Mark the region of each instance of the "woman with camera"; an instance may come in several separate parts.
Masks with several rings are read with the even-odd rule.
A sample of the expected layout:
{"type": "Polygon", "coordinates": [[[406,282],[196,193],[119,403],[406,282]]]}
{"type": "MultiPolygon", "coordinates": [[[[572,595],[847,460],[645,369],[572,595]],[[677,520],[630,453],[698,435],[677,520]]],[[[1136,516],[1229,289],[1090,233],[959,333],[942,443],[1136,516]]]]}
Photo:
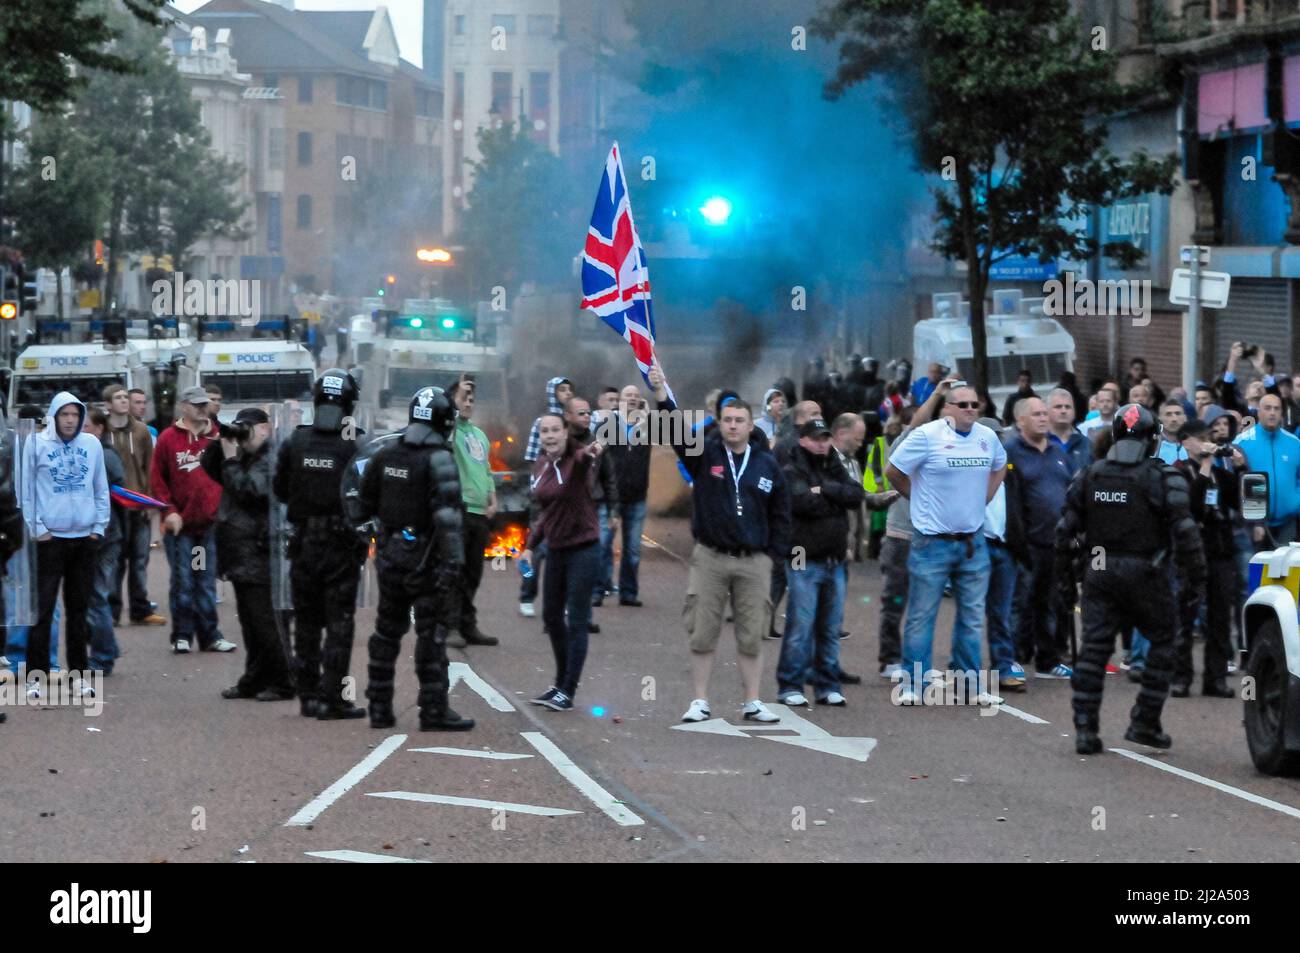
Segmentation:
{"type": "Polygon", "coordinates": [[[270,584],[269,511],[274,462],[267,443],[272,430],[267,413],[257,408],[246,408],[238,412],[232,425],[220,424],[220,439],[209,444],[201,458],[202,469],[222,487],[216,533],[221,575],[233,582],[238,616],[247,651],[245,671],[237,684],[221,693],[225,699],[255,698],[260,701],[291,700],[295,695],[284,647],[277,629],[270,584]]]}

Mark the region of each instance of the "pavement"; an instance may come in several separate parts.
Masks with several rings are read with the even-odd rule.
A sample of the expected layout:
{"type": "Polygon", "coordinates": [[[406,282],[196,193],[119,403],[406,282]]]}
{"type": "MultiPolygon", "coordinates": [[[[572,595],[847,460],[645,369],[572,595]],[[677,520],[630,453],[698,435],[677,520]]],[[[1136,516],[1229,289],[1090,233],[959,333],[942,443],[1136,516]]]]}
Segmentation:
{"type": "MultiPolygon", "coordinates": [[[[0,861],[216,862],[669,861],[1295,861],[1300,858],[1300,781],[1258,775],[1248,758],[1238,701],[1194,697],[1168,702],[1164,723],[1175,747],[1161,754],[1121,740],[1138,686],[1108,677],[1101,722],[1107,753],[1084,759],[1074,753],[1067,682],[1030,679],[1026,694],[1003,694],[1007,705],[906,708],[891,704],[892,686],[875,676],[879,564],[852,566],[842,665],[867,681],[847,688],[848,708],[779,709],[781,725],[761,728],[740,719],[741,689],[729,627],[724,632],[711,687],[712,721],[684,729],[678,720],[693,696],[680,616],[690,542],[686,521],[653,518],[646,524],[640,609],[619,607],[613,597],[600,609],[575,712],[557,714],[526,704],[551,683],[552,657],[540,620],[517,613],[518,575],[509,559],[488,567],[479,599],[481,626],[502,644],[451,651],[454,708],[479,722],[469,734],[418,731],[412,633],[405,636],[397,683],[398,725],[390,731],[371,730],[366,721],[324,723],[300,718],[296,702],[225,701],[218,692],[236,681],[245,660],[230,585],[222,584],[221,629],[242,648],[232,654],[171,654],[167,628],[123,626],[118,633],[125,654],[103,686],[102,711],[6,704],[0,789],[0,861]]],[[[352,671],[364,693],[366,643],[375,618],[372,604],[358,611],[352,671]]],[[[156,549],[150,567],[152,597],[165,606],[165,557],[156,549]]],[[[764,698],[774,701],[777,642],[764,647],[764,698]]],[[[952,605],[944,604],[935,659],[946,656],[952,605]]]]}

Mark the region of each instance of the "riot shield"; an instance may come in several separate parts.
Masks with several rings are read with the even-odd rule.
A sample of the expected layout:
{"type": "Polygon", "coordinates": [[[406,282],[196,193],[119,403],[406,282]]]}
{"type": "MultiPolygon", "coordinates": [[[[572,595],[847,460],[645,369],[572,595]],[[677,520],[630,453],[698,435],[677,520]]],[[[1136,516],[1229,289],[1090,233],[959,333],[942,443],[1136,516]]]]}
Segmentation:
{"type": "MultiPolygon", "coordinates": [[[[269,511],[270,577],[272,604],[277,612],[293,610],[290,581],[290,564],[288,552],[292,528],[287,518],[287,505],[272,495],[269,511]]],[[[289,438],[294,428],[294,408],[287,403],[270,406],[269,413],[272,428],[269,451],[273,467],[278,465],[280,448],[289,438]]]]}
{"type": "MultiPolygon", "coordinates": [[[[373,451],[370,445],[374,440],[374,416],[370,408],[357,406],[350,418],[344,418],[345,434],[351,433],[357,441],[357,453],[351,466],[345,471],[340,489],[342,496],[346,499],[349,485],[355,491],[359,486],[359,480],[365,465],[373,451]]],[[[373,558],[375,545],[372,539],[366,558],[361,567],[357,595],[356,608],[361,609],[377,605],[377,583],[373,558]]],[[[346,506],[344,512],[346,517],[348,513],[346,506]]]]}
{"type": "MultiPolygon", "coordinates": [[[[25,532],[23,545],[9,559],[3,584],[4,612],[4,624],[10,626],[31,626],[37,623],[36,554],[36,543],[30,532],[25,532]]],[[[24,495],[27,489],[22,465],[24,448],[35,433],[35,419],[20,419],[14,429],[7,429],[0,440],[0,453],[4,453],[11,461],[14,489],[19,505],[23,505],[24,495]]]]}

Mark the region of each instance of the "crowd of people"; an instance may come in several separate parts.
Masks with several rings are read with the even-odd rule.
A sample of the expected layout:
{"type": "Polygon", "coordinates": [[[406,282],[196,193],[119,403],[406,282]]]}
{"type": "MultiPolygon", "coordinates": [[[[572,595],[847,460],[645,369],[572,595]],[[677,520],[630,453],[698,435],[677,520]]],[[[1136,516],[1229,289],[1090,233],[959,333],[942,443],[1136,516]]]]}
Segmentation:
{"type": "MultiPolygon", "coordinates": [[[[934,365],[914,381],[909,363],[852,356],[844,373],[821,359],[810,364],[800,394],[788,377],[775,382],[756,409],[734,391],[714,390],[697,431],[666,430],[691,494],[693,539],[684,611],[695,695],[682,719],[710,719],[709,682],[724,621],[733,621],[747,720],[777,722],[763,696],[787,705],[847,705],[845,687],[864,680],[839,664],[850,566],[878,561],[884,584],[877,615],[879,676],[892,682],[900,705],[920,704],[953,673],[996,672],[998,691],[1026,691],[1031,679],[1074,681],[1079,731],[1094,723],[1101,676],[1122,674],[1143,685],[1140,737],[1160,739],[1158,699],[1189,695],[1197,672],[1191,652],[1198,632],[1205,638],[1201,691],[1231,698],[1235,624],[1251,553],[1296,539],[1300,507],[1300,380],[1276,374],[1266,352],[1235,343],[1214,381],[1164,393],[1135,357],[1124,380],[1098,380],[1085,396],[1070,373],[1040,394],[1027,370],[999,410],[988,394],[934,365]],[[1115,606],[1088,620],[1114,587],[1078,554],[1102,538],[1121,561],[1145,529],[1163,539],[1151,584],[1170,589],[1167,617],[1129,617],[1115,606]],[[1268,473],[1269,520],[1252,528],[1243,520],[1235,474],[1244,469],[1268,473]],[[946,596],[955,609],[947,670],[935,664],[934,631],[946,596]],[[761,690],[763,646],[780,641],[774,692],[761,690]],[[1082,581],[1085,652],[1078,652],[1074,608],[1082,581]],[[1133,524],[1116,531],[1109,503],[1133,524]],[[1118,660],[1103,638],[1124,644],[1118,660]]],[[[123,607],[131,624],[167,625],[146,592],[155,513],[169,572],[171,650],[234,651],[217,624],[218,576],[232,581],[247,658],[244,675],[225,698],[299,699],[304,717],[364,718],[348,687],[357,574],[373,544],[380,578],[379,619],[368,647],[371,724],[392,725],[393,667],[402,635],[414,617],[422,728],[463,731],[474,724],[447,707],[446,646],[491,646],[474,606],[497,500],[485,434],[474,425],[474,381],[417,392],[406,428],[369,446],[343,431],[360,391],[347,371],[331,369],[316,382],[316,418],[271,449],[272,425],[265,411],[245,407],[228,427],[217,422],[221,392],[194,386],[178,396],[176,420],[158,432],[144,423],[144,395],[113,384],[92,407],[62,392],[45,412],[25,407],[19,415],[40,419],[21,456],[21,495],[13,496],[13,474],[0,472],[0,548],[11,554],[33,539],[37,585],[34,625],[8,627],[7,664],[29,672],[28,696],[40,698],[40,670],[56,670],[60,590],[66,661],[77,694],[94,694],[80,673],[113,670],[123,607]],[[280,502],[287,507],[292,610],[272,603],[279,566],[269,522],[280,502]]],[[[521,567],[520,614],[533,618],[537,599],[555,658],[554,683],[533,702],[559,712],[573,709],[597,609],[613,595],[623,607],[641,607],[638,571],[650,471],[649,406],[639,385],[602,388],[593,407],[568,378],[556,376],[528,438],[532,512],[521,567]]],[[[680,413],[657,364],[647,374],[658,414],[680,413]]]]}

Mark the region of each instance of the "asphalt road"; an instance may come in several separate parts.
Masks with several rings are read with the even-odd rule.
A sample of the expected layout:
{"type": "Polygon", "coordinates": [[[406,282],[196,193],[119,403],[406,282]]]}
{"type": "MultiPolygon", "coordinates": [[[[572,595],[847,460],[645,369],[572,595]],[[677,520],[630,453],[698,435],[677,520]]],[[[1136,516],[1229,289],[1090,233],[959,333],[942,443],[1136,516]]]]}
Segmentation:
{"type": "MultiPolygon", "coordinates": [[[[222,701],[218,693],[242,671],[243,653],[172,655],[164,628],[124,627],[118,632],[124,651],[95,718],[76,708],[16,706],[0,730],[0,860],[7,861],[647,861],[1294,861],[1300,858],[1300,781],[1260,776],[1250,763],[1242,732],[1240,702],[1200,698],[1169,701],[1164,721],[1175,747],[1163,755],[1121,741],[1136,685],[1109,678],[1102,727],[1107,746],[1133,751],[1082,759],[1073,751],[1068,683],[1031,680],[1027,694],[1004,696],[1016,712],[952,706],[917,709],[891,705],[891,686],[875,677],[878,566],[868,562],[853,567],[842,665],[870,676],[864,686],[847,688],[847,709],[803,708],[774,731],[740,730],[741,689],[729,632],[724,635],[711,689],[715,720],[703,730],[675,729],[692,695],[680,619],[690,538],[685,522],[650,520],[642,570],[643,608],[601,607],[575,712],[556,714],[525,704],[550,684],[551,655],[539,620],[519,617],[513,565],[487,571],[480,597],[481,625],[503,641],[498,647],[453,651],[453,706],[479,722],[468,734],[420,733],[416,717],[411,633],[404,642],[397,683],[398,726],[374,731],[363,721],[323,723],[298,717],[296,702],[222,701]]],[[[360,610],[353,672],[364,689],[366,647],[374,606],[360,610]]],[[[225,584],[221,615],[224,634],[241,643],[231,588],[225,584]]],[[[158,550],[151,564],[152,596],[165,605],[165,560],[158,550]]],[[[776,643],[765,643],[764,694],[773,699],[776,643]]],[[[950,607],[946,606],[935,656],[945,658],[950,607]]]]}

